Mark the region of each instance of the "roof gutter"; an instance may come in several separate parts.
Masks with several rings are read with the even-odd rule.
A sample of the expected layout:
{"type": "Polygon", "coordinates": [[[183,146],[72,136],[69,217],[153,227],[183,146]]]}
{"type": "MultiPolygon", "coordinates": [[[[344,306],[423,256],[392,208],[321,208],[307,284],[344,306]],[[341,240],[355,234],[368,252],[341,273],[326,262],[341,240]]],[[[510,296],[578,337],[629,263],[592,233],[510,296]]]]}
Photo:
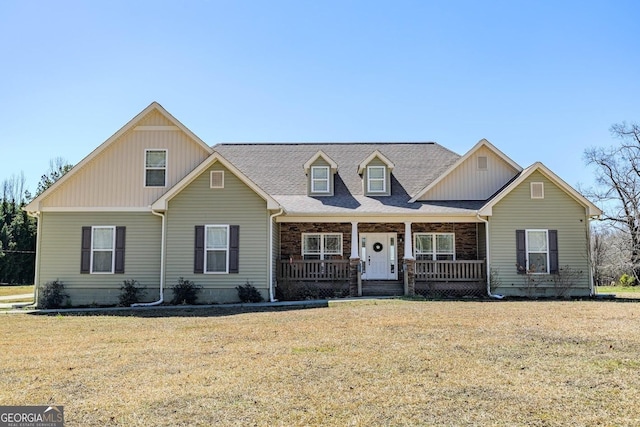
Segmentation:
{"type": "Polygon", "coordinates": [[[159,300],[153,302],[145,303],[139,303],[131,304],[131,307],[143,307],[161,305],[164,301],[164,297],[163,292],[165,281],[165,260],[166,256],[165,251],[166,229],[166,218],[164,213],[155,211],[152,208],[151,213],[162,218],[161,239],[161,254],[160,277],[159,300]]]}
{"type": "Polygon", "coordinates": [[[485,242],[486,248],[487,282],[487,293],[490,298],[503,299],[505,295],[497,294],[492,294],[491,291],[490,257],[489,231],[489,221],[481,217],[479,213],[477,213],[477,219],[485,224],[485,242]]]}
{"type": "Polygon", "coordinates": [[[274,228],[273,226],[275,217],[283,214],[285,210],[281,207],[279,211],[269,216],[269,246],[268,250],[269,256],[268,258],[269,262],[269,298],[270,302],[276,302],[274,286],[274,275],[275,263],[273,255],[274,239],[274,228]]]}

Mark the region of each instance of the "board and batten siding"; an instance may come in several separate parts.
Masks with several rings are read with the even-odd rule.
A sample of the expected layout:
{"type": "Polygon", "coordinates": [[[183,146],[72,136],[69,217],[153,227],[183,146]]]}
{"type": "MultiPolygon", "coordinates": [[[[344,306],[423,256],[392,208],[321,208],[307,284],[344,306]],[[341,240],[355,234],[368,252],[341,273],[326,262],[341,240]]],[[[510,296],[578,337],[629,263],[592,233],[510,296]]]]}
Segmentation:
{"type": "MultiPolygon", "coordinates": [[[[490,218],[490,259],[494,282],[493,293],[513,296],[556,296],[551,280],[546,280],[530,295],[525,284],[526,275],[516,273],[516,229],[545,229],[558,231],[558,246],[559,268],[569,267],[573,270],[582,271],[582,276],[568,294],[575,296],[588,296],[590,292],[588,248],[588,227],[590,226],[585,207],[574,199],[539,172],[535,172],[493,207],[493,214],[490,218]],[[531,199],[530,182],[544,182],[544,199],[531,199]],[[496,281],[500,286],[496,287],[496,281]]],[[[532,275],[537,279],[543,279],[538,275],[532,275]]]]}
{"type": "Polygon", "coordinates": [[[425,194],[420,200],[485,200],[495,193],[519,172],[491,150],[485,147],[481,147],[454,170],[425,194]],[[487,157],[487,169],[483,170],[478,170],[478,157],[487,157]]]}
{"type": "MultiPolygon", "coordinates": [[[[177,283],[180,277],[192,281],[203,288],[198,295],[198,303],[211,303],[237,302],[239,298],[235,287],[250,283],[260,291],[265,299],[268,299],[269,247],[269,213],[266,208],[266,202],[231,172],[219,163],[215,163],[169,201],[166,214],[167,222],[166,285],[168,289],[177,283]],[[195,229],[196,225],[239,225],[239,272],[235,274],[194,274],[194,249],[195,229]],[[224,188],[214,189],[210,188],[210,172],[214,170],[224,172],[224,188]]],[[[171,300],[172,296],[170,289],[166,298],[171,300]]]]}
{"type": "Polygon", "coordinates": [[[67,208],[80,207],[107,207],[146,208],[208,157],[209,153],[199,144],[194,141],[186,134],[174,126],[175,130],[137,130],[133,128],[121,136],[82,168],[76,172],[54,192],[42,201],[42,208],[61,207],[67,208]],[[167,149],[167,187],[145,187],[145,149],[167,149]]]}
{"type": "Polygon", "coordinates": [[[150,213],[100,213],[42,212],[39,218],[41,225],[39,240],[39,285],[58,279],[62,282],[72,305],[83,305],[98,304],[102,305],[117,304],[123,280],[136,280],[148,289],[144,301],[155,301],[159,298],[160,264],[161,219],[150,213]],[[126,226],[125,249],[125,274],[80,274],[82,226],[126,226]]]}

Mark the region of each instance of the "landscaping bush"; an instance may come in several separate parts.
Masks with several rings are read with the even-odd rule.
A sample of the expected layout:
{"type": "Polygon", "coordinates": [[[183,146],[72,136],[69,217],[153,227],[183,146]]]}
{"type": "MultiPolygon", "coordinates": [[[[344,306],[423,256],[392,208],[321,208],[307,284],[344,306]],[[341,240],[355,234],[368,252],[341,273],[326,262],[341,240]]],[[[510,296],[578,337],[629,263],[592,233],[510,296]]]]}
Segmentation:
{"type": "Polygon", "coordinates": [[[240,301],[244,303],[249,302],[253,303],[262,302],[264,299],[260,292],[250,283],[247,281],[246,285],[236,287],[240,301]]]}
{"type": "Polygon", "coordinates": [[[140,302],[140,299],[146,295],[146,287],[138,287],[139,283],[135,280],[124,280],[122,286],[120,287],[119,304],[121,306],[127,307],[140,302]]]}
{"type": "Polygon", "coordinates": [[[620,277],[619,281],[619,285],[625,287],[632,286],[636,286],[636,282],[634,277],[625,273],[620,277]]]}
{"type": "Polygon", "coordinates": [[[62,304],[69,296],[64,291],[64,284],[58,279],[48,282],[44,285],[40,287],[38,294],[38,308],[47,309],[60,308],[62,304]]]}
{"type": "Polygon", "coordinates": [[[178,284],[171,287],[173,294],[173,299],[169,302],[174,305],[183,304],[187,304],[191,305],[195,304],[197,299],[197,295],[200,291],[202,287],[194,284],[191,280],[184,280],[181,276],[178,281],[178,284]]]}

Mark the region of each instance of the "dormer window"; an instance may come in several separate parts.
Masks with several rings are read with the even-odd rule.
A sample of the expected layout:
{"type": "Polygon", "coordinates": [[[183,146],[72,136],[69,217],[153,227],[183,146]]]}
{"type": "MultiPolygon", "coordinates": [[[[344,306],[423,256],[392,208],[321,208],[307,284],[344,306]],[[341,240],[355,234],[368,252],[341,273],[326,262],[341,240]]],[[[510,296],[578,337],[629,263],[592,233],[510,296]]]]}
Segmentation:
{"type": "Polygon", "coordinates": [[[330,190],[330,182],[329,184],[330,171],[328,166],[312,166],[311,169],[311,193],[328,193],[330,190]]]}
{"type": "Polygon", "coordinates": [[[379,151],[375,150],[358,165],[358,174],[362,176],[363,184],[363,190],[365,195],[378,196],[387,196],[391,195],[391,174],[394,167],[394,163],[379,151]]]}
{"type": "Polygon", "coordinates": [[[386,193],[386,167],[382,166],[367,166],[367,191],[370,193],[386,193]]]}
{"type": "Polygon", "coordinates": [[[303,165],[307,179],[307,187],[308,195],[313,196],[332,196],[334,192],[334,176],[337,172],[337,164],[325,153],[321,149],[303,165]]]}

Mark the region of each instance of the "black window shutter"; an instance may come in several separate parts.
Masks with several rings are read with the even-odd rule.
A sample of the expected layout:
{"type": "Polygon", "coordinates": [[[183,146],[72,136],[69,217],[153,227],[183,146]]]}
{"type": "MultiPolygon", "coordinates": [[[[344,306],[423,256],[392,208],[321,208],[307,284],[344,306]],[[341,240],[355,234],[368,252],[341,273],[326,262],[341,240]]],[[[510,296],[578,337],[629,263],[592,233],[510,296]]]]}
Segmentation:
{"type": "Polygon", "coordinates": [[[90,273],[90,269],[91,259],[90,261],[91,254],[91,250],[92,228],[89,226],[83,226],[81,236],[81,267],[80,271],[82,274],[86,274],[90,273]]]}
{"type": "Polygon", "coordinates": [[[558,249],[557,234],[557,230],[548,230],[549,246],[549,252],[550,274],[559,274],[559,262],[558,249]]]}
{"type": "Polygon", "coordinates": [[[229,248],[229,273],[239,273],[239,225],[230,225],[229,248]]]}
{"type": "Polygon", "coordinates": [[[126,227],[122,226],[116,226],[115,257],[115,274],[124,274],[125,266],[125,243],[126,227]]]}
{"type": "Polygon", "coordinates": [[[517,274],[526,274],[526,249],[525,230],[516,230],[516,244],[517,274]]]}
{"type": "Polygon", "coordinates": [[[205,227],[202,225],[196,225],[195,228],[195,233],[194,256],[194,274],[204,274],[204,247],[205,235],[204,231],[205,227]]]}

